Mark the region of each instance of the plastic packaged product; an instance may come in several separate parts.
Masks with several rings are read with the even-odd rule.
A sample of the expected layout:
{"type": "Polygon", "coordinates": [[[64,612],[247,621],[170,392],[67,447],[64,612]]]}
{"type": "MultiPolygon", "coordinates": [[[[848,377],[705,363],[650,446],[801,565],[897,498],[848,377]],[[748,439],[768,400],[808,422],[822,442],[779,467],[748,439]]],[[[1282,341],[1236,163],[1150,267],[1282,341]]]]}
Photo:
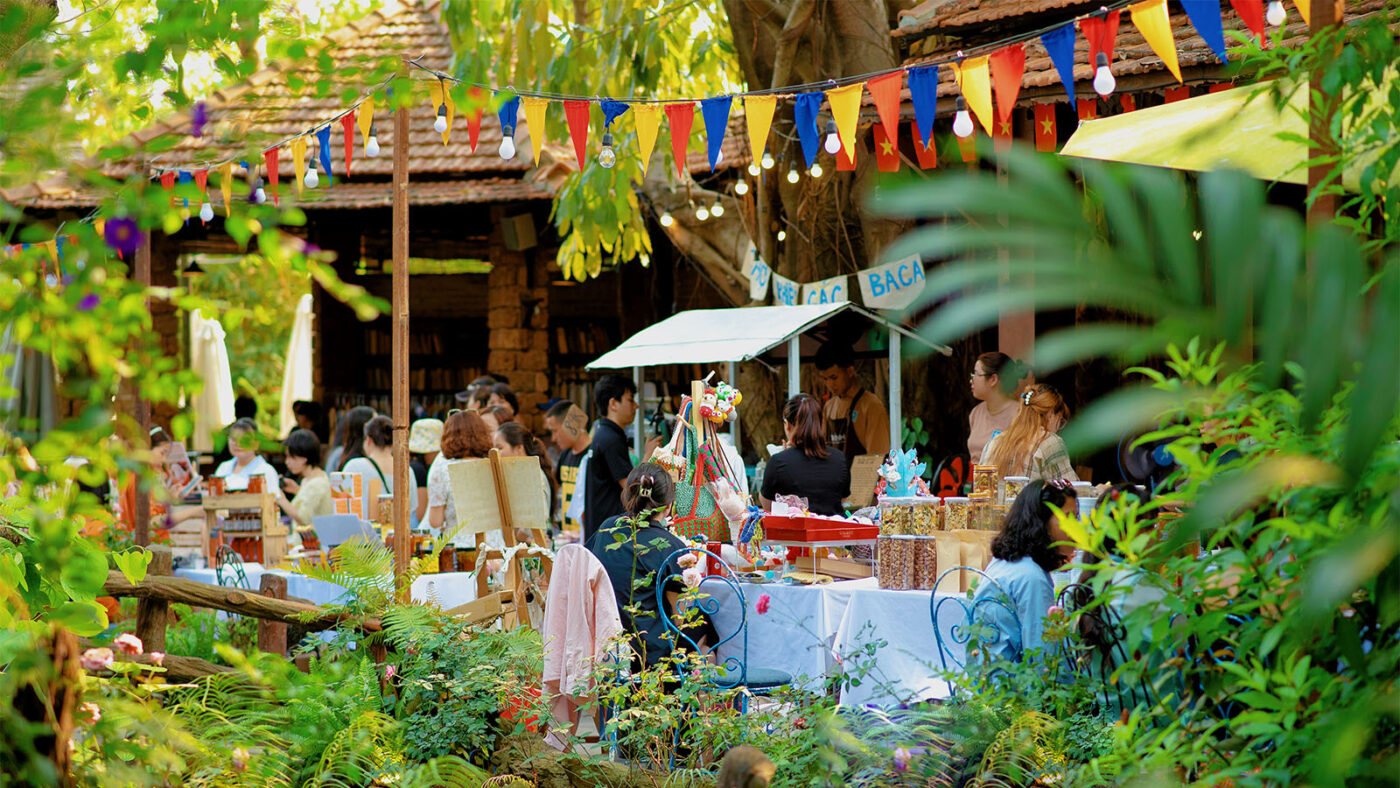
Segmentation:
{"type": "Polygon", "coordinates": [[[994,501],[994,496],[990,493],[975,493],[969,497],[970,512],[969,517],[969,527],[978,530],[993,530],[995,526],[990,525],[993,515],[992,508],[994,501]]]}
{"type": "Polygon", "coordinates": [[[910,533],[911,501],[916,499],[888,497],[879,499],[879,506],[881,514],[881,522],[880,531],[882,535],[906,535],[910,533]]]}
{"type": "Polygon", "coordinates": [[[1098,502],[1099,498],[1087,497],[1080,497],[1077,499],[1078,513],[1081,518],[1087,518],[1098,502]]]}
{"type": "Polygon", "coordinates": [[[878,539],[877,578],[880,589],[907,590],[913,587],[914,573],[915,537],[907,536],[892,536],[880,535],[878,539]]]}
{"type": "Polygon", "coordinates": [[[1013,503],[1015,499],[1020,493],[1030,482],[1030,478],[1026,476],[1007,476],[1004,480],[1004,503],[1008,507],[1013,503]]]}
{"type": "Polygon", "coordinates": [[[944,530],[965,530],[971,527],[971,500],[966,497],[949,497],[943,499],[944,521],[944,530]]]}
{"type": "Polygon", "coordinates": [[[938,498],[917,498],[915,503],[910,506],[909,527],[909,534],[919,536],[930,536],[938,530],[938,498]]]}
{"type": "Polygon", "coordinates": [[[995,496],[998,492],[999,482],[997,467],[992,465],[973,465],[973,495],[988,494],[995,496]]]}
{"type": "Polygon", "coordinates": [[[920,590],[933,590],[936,584],[938,573],[937,544],[935,535],[913,537],[913,556],[912,563],[913,569],[912,588],[920,590]]]}

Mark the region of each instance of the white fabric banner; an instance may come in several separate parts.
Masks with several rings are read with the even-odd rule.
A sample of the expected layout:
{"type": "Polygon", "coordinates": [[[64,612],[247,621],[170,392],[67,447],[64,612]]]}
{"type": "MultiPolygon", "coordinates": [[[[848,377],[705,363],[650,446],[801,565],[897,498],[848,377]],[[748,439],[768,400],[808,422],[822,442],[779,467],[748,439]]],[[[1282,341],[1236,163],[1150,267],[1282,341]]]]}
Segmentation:
{"type": "Polygon", "coordinates": [[[808,304],[825,304],[849,301],[848,277],[843,275],[804,285],[802,293],[803,303],[808,304]]]}
{"type": "Polygon", "coordinates": [[[794,306],[799,304],[799,283],[777,274],[773,273],[771,277],[773,284],[775,300],[781,305],[794,306]]]}
{"type": "Polygon", "coordinates": [[[772,270],[759,256],[754,246],[751,243],[743,259],[741,272],[749,280],[749,296],[752,301],[762,302],[766,300],[772,270]]]}
{"type": "Polygon", "coordinates": [[[910,306],[922,292],[926,283],[921,259],[917,254],[912,256],[863,270],[857,275],[864,304],[868,307],[893,310],[901,310],[910,306]]]}

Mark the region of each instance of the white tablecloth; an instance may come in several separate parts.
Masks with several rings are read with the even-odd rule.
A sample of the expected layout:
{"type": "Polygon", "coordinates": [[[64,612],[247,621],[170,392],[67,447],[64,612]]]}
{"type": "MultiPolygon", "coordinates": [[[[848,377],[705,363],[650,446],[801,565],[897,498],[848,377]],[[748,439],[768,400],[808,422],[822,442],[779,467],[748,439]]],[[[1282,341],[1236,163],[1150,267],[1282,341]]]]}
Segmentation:
{"type": "MultiPolygon", "coordinates": [[[[454,572],[422,575],[412,583],[411,597],[419,603],[433,603],[446,610],[473,601],[476,597],[476,579],[469,573],[454,572]]],[[[317,604],[346,603],[347,590],[343,586],[285,570],[264,568],[261,564],[248,562],[242,565],[252,591],[259,590],[262,575],[271,573],[288,579],[288,596],[303,598],[317,604]]],[[[214,585],[218,584],[216,572],[213,568],[179,569],[174,572],[176,576],[214,585]]],[[[224,573],[224,585],[232,585],[233,572],[226,569],[224,573]]]]}

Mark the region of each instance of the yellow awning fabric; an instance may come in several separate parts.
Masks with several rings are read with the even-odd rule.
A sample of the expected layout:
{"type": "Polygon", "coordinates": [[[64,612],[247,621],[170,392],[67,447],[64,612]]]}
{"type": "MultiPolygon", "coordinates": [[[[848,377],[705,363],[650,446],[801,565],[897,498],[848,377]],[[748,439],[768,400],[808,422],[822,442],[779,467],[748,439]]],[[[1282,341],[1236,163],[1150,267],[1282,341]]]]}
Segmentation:
{"type": "MultiPolygon", "coordinates": [[[[1083,121],[1060,153],[1064,155],[1197,171],[1239,169],[1263,180],[1306,184],[1309,149],[1300,139],[1307,139],[1307,84],[1299,84],[1293,91],[1288,104],[1280,111],[1258,85],[1244,86],[1097,120],[1083,121]]],[[[1357,192],[1359,179],[1367,162],[1362,161],[1343,172],[1343,187],[1357,192]]],[[[1378,99],[1387,94],[1385,89],[1372,91],[1378,99]]]]}

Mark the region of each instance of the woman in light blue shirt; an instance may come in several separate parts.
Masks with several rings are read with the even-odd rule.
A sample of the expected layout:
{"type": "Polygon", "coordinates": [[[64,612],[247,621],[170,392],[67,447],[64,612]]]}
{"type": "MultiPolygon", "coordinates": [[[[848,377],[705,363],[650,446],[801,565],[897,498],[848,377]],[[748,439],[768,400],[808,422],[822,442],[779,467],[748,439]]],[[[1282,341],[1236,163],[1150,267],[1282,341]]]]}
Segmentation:
{"type": "Polygon", "coordinates": [[[995,632],[986,631],[979,636],[977,645],[986,659],[1003,659],[1019,662],[1044,648],[1044,621],[1048,608],[1055,603],[1053,582],[1050,575],[1069,559],[1073,548],[1052,546],[1069,539],[1051,505],[1073,516],[1076,511],[1076,496],[1072,485],[1064,480],[1038,481],[1025,486],[1005,518],[1000,532],[992,544],[993,559],[984,572],[993,583],[982,582],[975,592],[973,606],[978,623],[995,627],[995,632]]]}

